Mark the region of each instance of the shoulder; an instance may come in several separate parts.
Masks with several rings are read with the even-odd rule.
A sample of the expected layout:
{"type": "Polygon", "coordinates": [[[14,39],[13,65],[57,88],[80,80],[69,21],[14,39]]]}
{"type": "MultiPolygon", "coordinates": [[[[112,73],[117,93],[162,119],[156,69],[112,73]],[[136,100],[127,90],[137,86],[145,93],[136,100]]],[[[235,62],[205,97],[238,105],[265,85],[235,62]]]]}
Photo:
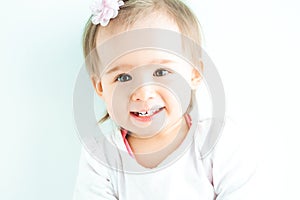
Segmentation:
{"type": "MultiPolygon", "coordinates": [[[[202,158],[204,163],[210,162],[212,180],[218,199],[228,198],[231,199],[257,199],[258,197],[254,197],[256,189],[257,190],[254,176],[255,176],[259,160],[258,158],[259,150],[256,142],[257,138],[255,135],[244,130],[237,126],[232,120],[227,118],[218,135],[213,135],[217,133],[213,133],[214,128],[206,128],[205,138],[204,136],[205,141],[201,149],[203,157],[202,158]]],[[[217,124],[210,124],[210,127],[216,125],[217,124]]],[[[222,123],[217,121],[211,123],[222,123]]]]}
{"type": "Polygon", "coordinates": [[[95,158],[88,152],[83,147],[80,159],[79,168],[79,178],[84,179],[84,182],[90,180],[101,179],[102,181],[106,181],[111,179],[112,174],[110,169],[95,158]]]}
{"type": "Polygon", "coordinates": [[[73,200],[81,200],[88,199],[92,200],[101,199],[110,199],[115,200],[115,189],[112,183],[114,178],[109,168],[102,164],[98,161],[89,153],[88,153],[83,147],[79,165],[79,170],[73,196],[73,200]]]}

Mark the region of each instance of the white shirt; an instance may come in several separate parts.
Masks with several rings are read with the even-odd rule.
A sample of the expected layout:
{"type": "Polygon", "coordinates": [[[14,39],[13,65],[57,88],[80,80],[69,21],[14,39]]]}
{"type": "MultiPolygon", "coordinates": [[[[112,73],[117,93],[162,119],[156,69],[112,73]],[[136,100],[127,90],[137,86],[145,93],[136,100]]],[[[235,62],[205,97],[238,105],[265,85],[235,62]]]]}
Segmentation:
{"type": "MultiPolygon", "coordinates": [[[[259,199],[259,194],[256,193],[256,184],[254,180],[254,176],[257,164],[255,154],[252,154],[253,143],[243,134],[237,131],[227,122],[216,144],[206,157],[201,156],[201,147],[208,131],[209,123],[205,122],[201,122],[197,124],[196,134],[193,137],[193,141],[180,156],[167,166],[158,170],[149,168],[148,173],[128,173],[115,170],[107,167],[100,163],[84,150],[82,151],[77,182],[74,195],[74,200],[99,200],[103,199],[120,200],[138,200],[142,199],[157,200],[178,200],[187,199],[192,200],[196,199],[213,200],[229,200],[259,199]]],[[[123,140],[120,136],[112,135],[111,140],[115,140],[118,147],[124,150],[123,140]]]]}

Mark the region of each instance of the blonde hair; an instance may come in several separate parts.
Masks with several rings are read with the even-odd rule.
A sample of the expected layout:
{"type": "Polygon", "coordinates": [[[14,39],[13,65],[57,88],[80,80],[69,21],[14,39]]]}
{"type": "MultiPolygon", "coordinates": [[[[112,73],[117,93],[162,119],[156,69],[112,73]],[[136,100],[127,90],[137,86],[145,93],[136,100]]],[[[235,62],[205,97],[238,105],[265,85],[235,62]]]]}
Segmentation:
{"type": "MultiPolygon", "coordinates": [[[[183,35],[189,38],[194,41],[199,45],[201,45],[201,37],[200,26],[196,16],[193,13],[181,0],[124,0],[125,4],[122,6],[120,8],[118,16],[110,21],[106,27],[102,27],[101,25],[94,25],[91,21],[91,17],[88,21],[86,25],[83,37],[83,50],[85,58],[96,49],[96,45],[97,37],[98,33],[104,30],[113,32],[117,28],[123,27],[121,28],[127,29],[131,27],[137,21],[145,17],[154,12],[159,12],[168,16],[177,24],[180,31],[183,35]]],[[[99,76],[99,68],[96,61],[86,60],[87,69],[89,73],[95,75],[99,76]]],[[[92,56],[97,56],[96,54],[92,56]]]]}
{"type": "MultiPolygon", "coordinates": [[[[91,21],[91,16],[85,27],[83,38],[83,49],[84,55],[86,59],[86,65],[88,71],[90,75],[95,75],[100,78],[99,68],[98,64],[100,59],[95,51],[97,44],[97,38],[100,32],[105,31],[109,31],[111,33],[122,28],[125,30],[128,29],[136,23],[139,20],[149,15],[154,12],[164,14],[171,18],[177,25],[182,35],[187,37],[192,40],[199,45],[201,45],[201,36],[200,25],[197,18],[191,10],[180,0],[124,0],[125,5],[121,6],[117,18],[111,19],[108,25],[104,27],[100,25],[94,25],[91,21]],[[89,54],[93,54],[92,59],[87,59],[91,55],[89,54]]],[[[106,114],[99,122],[103,122],[110,117],[106,114]]]]}

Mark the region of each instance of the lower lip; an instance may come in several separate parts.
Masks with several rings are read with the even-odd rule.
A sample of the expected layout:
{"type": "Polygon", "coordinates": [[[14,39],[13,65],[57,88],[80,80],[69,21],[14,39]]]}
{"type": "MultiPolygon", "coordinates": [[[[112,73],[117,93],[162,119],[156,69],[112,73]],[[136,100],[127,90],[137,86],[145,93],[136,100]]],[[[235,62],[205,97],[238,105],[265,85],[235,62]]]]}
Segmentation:
{"type": "Polygon", "coordinates": [[[163,110],[165,109],[163,108],[158,111],[154,113],[150,116],[138,116],[134,114],[130,113],[130,117],[131,116],[137,120],[143,122],[148,122],[152,120],[152,118],[163,110]]]}

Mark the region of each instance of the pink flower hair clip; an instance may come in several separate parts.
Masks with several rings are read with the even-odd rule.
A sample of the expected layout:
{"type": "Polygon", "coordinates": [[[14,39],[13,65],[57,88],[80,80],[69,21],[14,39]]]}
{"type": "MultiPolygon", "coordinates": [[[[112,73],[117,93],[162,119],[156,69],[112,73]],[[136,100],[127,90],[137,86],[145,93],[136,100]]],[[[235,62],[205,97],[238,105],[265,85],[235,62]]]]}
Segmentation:
{"type": "Polygon", "coordinates": [[[102,26],[107,26],[108,22],[109,24],[110,19],[114,18],[118,15],[118,11],[120,8],[120,6],[124,5],[124,2],[121,0],[96,0],[92,6],[90,7],[92,12],[92,16],[91,20],[94,25],[98,25],[99,24],[102,26]]]}

